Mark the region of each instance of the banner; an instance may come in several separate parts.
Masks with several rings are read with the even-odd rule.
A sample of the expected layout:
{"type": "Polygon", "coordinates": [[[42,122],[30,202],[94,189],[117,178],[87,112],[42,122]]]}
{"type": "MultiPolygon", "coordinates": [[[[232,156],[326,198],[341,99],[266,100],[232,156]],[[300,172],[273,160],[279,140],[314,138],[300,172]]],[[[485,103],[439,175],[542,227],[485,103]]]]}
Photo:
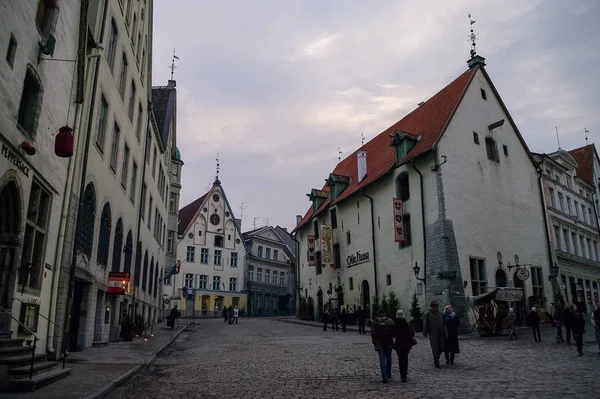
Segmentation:
{"type": "Polygon", "coordinates": [[[313,235],[309,235],[307,236],[308,248],[307,258],[308,260],[308,266],[315,266],[315,236],[313,235]]]}
{"type": "Polygon", "coordinates": [[[395,242],[405,242],[405,235],[403,217],[403,201],[399,198],[393,198],[394,222],[394,230],[395,242]]]}
{"type": "Polygon", "coordinates": [[[320,228],[320,237],[321,253],[322,265],[329,265],[333,267],[334,265],[332,250],[333,245],[332,241],[333,239],[332,234],[332,230],[331,226],[321,225],[320,228]]]}

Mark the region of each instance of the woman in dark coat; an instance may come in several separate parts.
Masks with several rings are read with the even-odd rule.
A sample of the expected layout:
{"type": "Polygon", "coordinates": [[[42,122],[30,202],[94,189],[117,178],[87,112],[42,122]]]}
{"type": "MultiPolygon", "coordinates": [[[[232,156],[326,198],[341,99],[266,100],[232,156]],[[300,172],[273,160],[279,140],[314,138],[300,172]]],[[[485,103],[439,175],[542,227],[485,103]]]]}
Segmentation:
{"type": "Polygon", "coordinates": [[[454,364],[455,354],[460,353],[459,346],[458,335],[457,330],[460,324],[458,317],[449,304],[445,309],[444,318],[444,323],[446,327],[447,331],[447,335],[444,346],[445,352],[446,364],[454,364]]]}
{"type": "Polygon", "coordinates": [[[408,366],[408,355],[412,347],[416,342],[414,339],[414,333],[406,321],[404,313],[402,310],[398,310],[396,314],[394,338],[395,336],[394,348],[397,353],[401,378],[402,382],[406,382],[408,366]]]}

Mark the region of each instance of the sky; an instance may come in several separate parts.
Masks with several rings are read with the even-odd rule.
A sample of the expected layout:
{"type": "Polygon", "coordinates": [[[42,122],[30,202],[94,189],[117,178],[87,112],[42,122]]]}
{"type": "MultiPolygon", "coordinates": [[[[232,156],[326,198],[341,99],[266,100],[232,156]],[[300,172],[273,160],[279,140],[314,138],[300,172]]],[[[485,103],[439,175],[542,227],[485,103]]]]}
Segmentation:
{"type": "Polygon", "coordinates": [[[321,188],[338,161],[339,151],[346,157],[360,147],[362,133],[366,142],[416,108],[467,69],[469,54],[469,12],[475,21],[474,30],[478,33],[477,52],[486,58],[486,69],[532,152],[550,152],[558,148],[555,126],[558,127],[561,148],[570,149],[585,145],[584,129],[589,129],[589,142],[600,142],[600,3],[595,0],[545,0],[429,1],[289,0],[215,1],[203,0],[154,0],[153,55],[153,85],[166,85],[174,47],[177,55],[175,75],[178,96],[177,143],[184,161],[181,208],[205,193],[215,178],[217,153],[220,165],[220,180],[237,219],[243,203],[242,231],[268,224],[294,228],[296,214],[304,215],[311,203],[306,195],[313,188],[321,188]]]}

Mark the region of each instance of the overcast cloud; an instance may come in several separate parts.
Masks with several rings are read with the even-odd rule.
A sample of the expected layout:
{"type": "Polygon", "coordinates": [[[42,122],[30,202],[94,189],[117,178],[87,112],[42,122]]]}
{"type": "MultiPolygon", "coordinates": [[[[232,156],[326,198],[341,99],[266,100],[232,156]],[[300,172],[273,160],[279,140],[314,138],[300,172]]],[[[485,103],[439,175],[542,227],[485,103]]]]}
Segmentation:
{"type": "Polygon", "coordinates": [[[600,138],[600,24],[600,2],[594,0],[428,1],[278,0],[262,1],[155,0],[153,62],[153,85],[166,85],[173,47],[180,58],[175,73],[178,90],[178,143],[184,163],[181,207],[202,195],[214,179],[216,154],[220,153],[220,178],[237,218],[244,202],[243,231],[266,223],[294,228],[296,214],[304,214],[310,205],[306,194],[313,188],[320,188],[338,161],[338,146],[345,157],[361,145],[361,131],[368,140],[398,120],[465,71],[469,52],[467,14],[472,12],[479,38],[478,53],[487,58],[487,69],[532,152],[556,151],[555,125],[559,128],[562,148],[569,149],[585,145],[583,128],[589,128],[590,143],[600,138]]]}

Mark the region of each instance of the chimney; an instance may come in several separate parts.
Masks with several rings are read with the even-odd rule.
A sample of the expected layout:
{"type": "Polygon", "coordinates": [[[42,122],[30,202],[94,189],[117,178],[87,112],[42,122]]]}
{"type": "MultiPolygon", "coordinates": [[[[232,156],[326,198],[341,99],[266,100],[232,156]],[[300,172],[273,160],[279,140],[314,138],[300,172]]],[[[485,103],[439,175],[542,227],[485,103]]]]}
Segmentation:
{"type": "Polygon", "coordinates": [[[424,102],[419,102],[418,105],[419,108],[421,106],[426,103],[424,102]]]}
{"type": "Polygon", "coordinates": [[[300,215],[296,215],[296,225],[297,227],[300,223],[302,219],[302,216],[300,215]]]}
{"type": "Polygon", "coordinates": [[[367,156],[366,151],[358,151],[357,154],[358,177],[358,182],[360,183],[366,177],[367,173],[367,156]]]}

